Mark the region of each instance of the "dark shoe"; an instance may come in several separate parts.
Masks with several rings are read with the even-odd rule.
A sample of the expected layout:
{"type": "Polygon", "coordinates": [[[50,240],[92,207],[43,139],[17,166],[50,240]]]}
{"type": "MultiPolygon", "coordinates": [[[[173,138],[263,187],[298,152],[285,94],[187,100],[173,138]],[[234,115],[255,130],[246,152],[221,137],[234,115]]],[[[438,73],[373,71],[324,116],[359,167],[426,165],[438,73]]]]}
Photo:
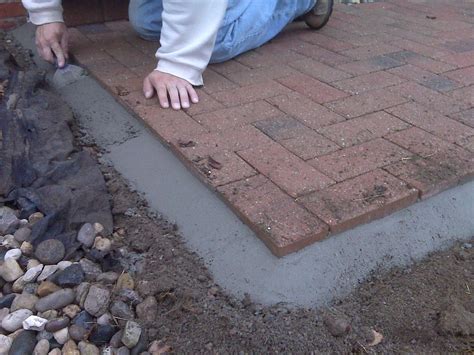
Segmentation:
{"type": "Polygon", "coordinates": [[[329,19],[332,13],[333,9],[334,0],[317,0],[316,4],[309,12],[302,16],[307,25],[312,29],[317,30],[325,26],[329,19]]]}

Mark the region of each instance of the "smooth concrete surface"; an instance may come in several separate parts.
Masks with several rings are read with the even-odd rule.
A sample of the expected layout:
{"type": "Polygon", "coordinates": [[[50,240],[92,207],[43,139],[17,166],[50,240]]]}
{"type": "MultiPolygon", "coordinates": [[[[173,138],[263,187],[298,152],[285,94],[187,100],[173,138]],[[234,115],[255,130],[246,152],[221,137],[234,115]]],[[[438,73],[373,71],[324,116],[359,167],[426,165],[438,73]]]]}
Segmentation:
{"type": "MultiPolygon", "coordinates": [[[[283,302],[292,305],[315,307],[328,303],[347,294],[374,271],[392,267],[408,265],[434,251],[449,247],[456,241],[470,239],[474,234],[474,182],[459,186],[389,216],[320,242],[280,259],[273,256],[248,227],[243,224],[218,197],[185,168],[182,163],[95,81],[87,77],[62,89],[59,93],[72,108],[79,122],[94,138],[97,144],[108,152],[105,157],[130,183],[133,187],[147,198],[151,207],[177,224],[189,248],[201,256],[216,280],[226,291],[239,297],[247,293],[256,301],[266,304],[283,302]]],[[[14,32],[15,37],[26,47],[32,47],[31,27],[26,26],[14,32]]]]}

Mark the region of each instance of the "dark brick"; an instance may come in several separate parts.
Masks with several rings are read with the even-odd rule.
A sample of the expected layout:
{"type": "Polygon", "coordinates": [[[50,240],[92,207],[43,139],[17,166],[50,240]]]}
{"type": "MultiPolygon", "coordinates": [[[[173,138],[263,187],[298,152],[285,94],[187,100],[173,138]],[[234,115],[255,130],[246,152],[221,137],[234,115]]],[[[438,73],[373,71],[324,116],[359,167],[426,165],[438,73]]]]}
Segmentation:
{"type": "Polygon", "coordinates": [[[328,226],[295,202],[268,179],[261,175],[253,177],[220,187],[219,191],[242,220],[249,225],[276,256],[283,256],[302,248],[326,237],[328,232],[328,226]]]}
{"type": "Polygon", "coordinates": [[[376,170],[332,186],[323,190],[316,192],[298,199],[298,202],[329,225],[331,233],[339,233],[357,226],[385,216],[412,204],[417,200],[418,191],[410,188],[402,181],[387,173],[380,170],[376,170]]]}

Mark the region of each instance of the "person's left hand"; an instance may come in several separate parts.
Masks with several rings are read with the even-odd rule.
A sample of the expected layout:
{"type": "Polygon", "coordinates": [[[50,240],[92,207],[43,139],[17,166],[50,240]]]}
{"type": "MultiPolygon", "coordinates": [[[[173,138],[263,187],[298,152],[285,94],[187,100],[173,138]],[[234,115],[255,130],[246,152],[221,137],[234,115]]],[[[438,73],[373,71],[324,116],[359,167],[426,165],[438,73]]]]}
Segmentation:
{"type": "Polygon", "coordinates": [[[155,70],[144,79],[143,88],[143,92],[146,98],[152,98],[156,90],[160,105],[164,108],[169,108],[171,103],[171,107],[176,110],[190,108],[190,102],[194,103],[198,103],[199,99],[195,90],[191,84],[187,81],[174,75],[155,70]]]}

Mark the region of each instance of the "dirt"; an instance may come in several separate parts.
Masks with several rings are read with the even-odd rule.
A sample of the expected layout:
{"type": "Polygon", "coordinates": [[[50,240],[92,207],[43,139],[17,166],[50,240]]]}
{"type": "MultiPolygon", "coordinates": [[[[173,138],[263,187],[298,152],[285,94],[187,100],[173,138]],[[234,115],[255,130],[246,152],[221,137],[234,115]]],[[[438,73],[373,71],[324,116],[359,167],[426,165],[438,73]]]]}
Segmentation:
{"type": "Polygon", "coordinates": [[[248,297],[239,300],[225,294],[214,281],[199,257],[187,249],[177,227],[150,210],[145,200],[137,193],[128,188],[126,183],[114,169],[103,162],[101,150],[93,145],[87,133],[76,126],[74,132],[78,146],[90,152],[99,163],[110,193],[114,217],[114,242],[117,248],[125,244],[136,253],[130,254],[130,269],[136,272],[138,290],[142,296],[153,294],[159,301],[159,313],[155,320],[146,324],[150,340],[159,339],[163,348],[178,353],[236,353],[323,352],[346,353],[441,352],[474,352],[474,297],[474,253],[473,242],[460,244],[447,251],[432,254],[423,261],[405,270],[397,270],[375,274],[349,296],[336,302],[327,309],[292,309],[282,305],[266,307],[256,304],[248,297]]]}

